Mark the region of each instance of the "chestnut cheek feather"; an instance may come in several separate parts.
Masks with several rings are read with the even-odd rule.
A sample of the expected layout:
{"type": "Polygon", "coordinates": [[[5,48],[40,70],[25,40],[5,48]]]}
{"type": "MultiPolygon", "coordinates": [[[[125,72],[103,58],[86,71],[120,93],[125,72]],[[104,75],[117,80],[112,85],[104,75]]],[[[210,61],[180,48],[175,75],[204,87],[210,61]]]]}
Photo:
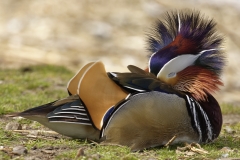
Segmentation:
{"type": "Polygon", "coordinates": [[[217,75],[213,72],[204,68],[197,66],[190,66],[185,69],[177,74],[178,79],[177,83],[172,87],[178,90],[191,93],[193,97],[197,100],[206,100],[207,95],[209,92],[209,94],[213,93],[218,90],[219,90],[219,86],[222,86],[223,84],[220,79],[218,75],[217,75]]]}

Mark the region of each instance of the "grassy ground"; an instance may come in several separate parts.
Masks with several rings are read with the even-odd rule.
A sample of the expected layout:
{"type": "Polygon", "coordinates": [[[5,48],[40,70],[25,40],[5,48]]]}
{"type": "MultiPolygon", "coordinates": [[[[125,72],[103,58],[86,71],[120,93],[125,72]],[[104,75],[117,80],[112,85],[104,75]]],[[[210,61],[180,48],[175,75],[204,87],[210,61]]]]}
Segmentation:
{"type": "MultiPolygon", "coordinates": [[[[224,124],[223,129],[219,138],[211,144],[204,144],[198,151],[194,150],[194,146],[186,146],[186,144],[181,144],[174,146],[157,148],[141,151],[143,152],[131,152],[129,148],[117,146],[106,146],[84,140],[75,140],[56,134],[41,132],[34,133],[34,130],[49,130],[38,123],[29,120],[16,118],[17,119],[8,118],[3,116],[4,114],[21,111],[39,105],[67,96],[66,86],[67,82],[74,74],[65,68],[57,66],[46,66],[37,66],[22,68],[18,70],[0,70],[0,97],[1,95],[0,105],[0,159],[73,159],[122,159],[126,160],[145,159],[149,159],[153,160],[158,159],[203,159],[234,158],[240,157],[240,123],[236,123],[224,124]],[[5,130],[6,125],[10,123],[15,122],[21,124],[23,132],[16,132],[5,130]],[[19,155],[13,153],[13,148],[16,146],[23,146],[27,148],[27,153],[19,155]]],[[[221,106],[225,115],[240,114],[240,110],[239,107],[225,104],[221,106]]]]}

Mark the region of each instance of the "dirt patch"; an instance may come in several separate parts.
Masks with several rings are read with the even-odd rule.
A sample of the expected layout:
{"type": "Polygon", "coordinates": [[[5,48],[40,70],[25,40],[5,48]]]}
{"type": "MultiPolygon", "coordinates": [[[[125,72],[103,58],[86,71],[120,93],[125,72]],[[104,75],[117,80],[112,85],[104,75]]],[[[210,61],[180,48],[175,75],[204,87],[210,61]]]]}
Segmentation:
{"type": "Polygon", "coordinates": [[[240,121],[240,115],[237,115],[231,114],[229,115],[223,115],[223,123],[226,124],[230,124],[239,123],[240,121]]]}

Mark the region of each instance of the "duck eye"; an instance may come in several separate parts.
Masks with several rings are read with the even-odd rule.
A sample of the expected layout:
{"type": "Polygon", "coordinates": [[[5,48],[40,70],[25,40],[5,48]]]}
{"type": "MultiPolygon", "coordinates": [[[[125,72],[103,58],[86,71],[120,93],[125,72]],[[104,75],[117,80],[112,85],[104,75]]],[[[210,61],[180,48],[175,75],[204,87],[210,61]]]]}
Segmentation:
{"type": "Polygon", "coordinates": [[[172,78],[176,76],[176,73],[174,72],[172,72],[168,74],[168,78],[172,78]]]}

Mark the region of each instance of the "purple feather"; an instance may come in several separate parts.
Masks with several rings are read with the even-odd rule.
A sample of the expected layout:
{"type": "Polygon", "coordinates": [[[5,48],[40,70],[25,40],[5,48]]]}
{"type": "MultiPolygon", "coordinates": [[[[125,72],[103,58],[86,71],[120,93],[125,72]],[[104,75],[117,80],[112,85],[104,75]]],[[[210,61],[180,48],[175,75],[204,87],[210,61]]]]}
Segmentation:
{"type": "Polygon", "coordinates": [[[178,11],[167,13],[166,14],[163,20],[159,20],[152,29],[151,33],[148,34],[148,49],[152,54],[150,61],[150,71],[156,75],[167,62],[176,57],[180,55],[187,54],[191,54],[195,55],[203,52],[202,54],[196,62],[196,64],[211,70],[217,74],[221,74],[225,61],[224,55],[220,50],[220,46],[222,42],[221,36],[217,33],[215,28],[216,24],[213,20],[207,18],[200,15],[199,11],[187,10],[178,11]]]}

